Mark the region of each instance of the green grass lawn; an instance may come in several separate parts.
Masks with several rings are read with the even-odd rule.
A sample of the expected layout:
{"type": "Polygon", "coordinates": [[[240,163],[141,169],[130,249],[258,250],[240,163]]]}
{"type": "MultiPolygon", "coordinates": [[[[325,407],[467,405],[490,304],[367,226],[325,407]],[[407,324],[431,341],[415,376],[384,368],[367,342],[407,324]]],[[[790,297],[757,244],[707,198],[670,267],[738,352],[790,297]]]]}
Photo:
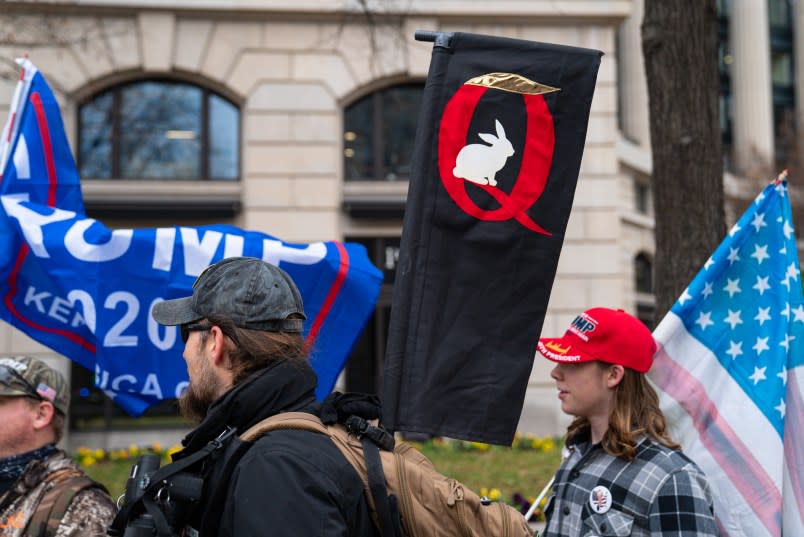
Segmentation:
{"type": "MultiPolygon", "coordinates": [[[[531,499],[537,496],[558,467],[560,460],[560,441],[556,439],[537,439],[526,437],[516,441],[513,447],[490,446],[483,444],[453,441],[448,442],[437,440],[415,445],[432,461],[439,472],[459,480],[477,492],[510,503],[515,493],[531,499]]],[[[79,462],[91,477],[105,484],[115,500],[123,491],[136,456],[126,459],[111,460],[107,457],[92,457],[101,461],[95,462],[79,458],[79,462]]],[[[163,464],[167,461],[166,455],[163,464]]]]}
{"type": "Polygon", "coordinates": [[[561,450],[559,442],[554,442],[552,449],[543,450],[529,449],[520,449],[498,446],[488,446],[488,449],[461,449],[454,446],[441,446],[429,442],[420,446],[423,453],[432,461],[439,472],[459,480],[478,493],[482,489],[498,489],[502,495],[503,500],[509,501],[515,492],[525,497],[535,497],[547,483],[559,466],[561,450]]]}

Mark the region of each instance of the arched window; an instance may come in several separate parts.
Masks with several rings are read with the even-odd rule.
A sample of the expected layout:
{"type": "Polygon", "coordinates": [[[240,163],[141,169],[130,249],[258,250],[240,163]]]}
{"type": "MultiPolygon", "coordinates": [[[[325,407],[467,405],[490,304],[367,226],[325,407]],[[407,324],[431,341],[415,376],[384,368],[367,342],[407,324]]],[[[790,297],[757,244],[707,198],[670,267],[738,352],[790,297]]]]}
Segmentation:
{"type": "Polygon", "coordinates": [[[205,88],[188,83],[163,80],[144,80],[118,85],[96,94],[81,104],[79,110],[78,162],[81,178],[116,179],[188,179],[237,180],[240,175],[240,112],[237,106],[225,98],[205,88]]]}
{"type": "Polygon", "coordinates": [[[344,177],[346,181],[408,181],[418,116],[424,84],[420,83],[407,83],[386,88],[367,95],[348,106],[344,112],[344,177]]]}

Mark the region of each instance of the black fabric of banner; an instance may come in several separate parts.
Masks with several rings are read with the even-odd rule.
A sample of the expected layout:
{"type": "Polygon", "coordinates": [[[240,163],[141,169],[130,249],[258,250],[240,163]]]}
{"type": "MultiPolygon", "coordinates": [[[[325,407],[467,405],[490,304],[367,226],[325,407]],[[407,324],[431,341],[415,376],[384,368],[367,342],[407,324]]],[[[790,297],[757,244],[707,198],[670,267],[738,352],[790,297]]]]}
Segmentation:
{"type": "Polygon", "coordinates": [[[424,433],[498,444],[511,444],[516,430],[570,212],[582,156],[593,90],[601,57],[600,51],[479,35],[455,33],[448,48],[434,47],[419,120],[391,314],[383,390],[384,422],[391,430],[424,433]],[[465,82],[488,73],[508,73],[560,90],[536,96],[465,82]],[[491,175],[496,183],[482,184],[491,175]],[[554,135],[554,147],[550,150],[551,131],[554,135]],[[504,139],[512,144],[506,153],[504,139]]]}

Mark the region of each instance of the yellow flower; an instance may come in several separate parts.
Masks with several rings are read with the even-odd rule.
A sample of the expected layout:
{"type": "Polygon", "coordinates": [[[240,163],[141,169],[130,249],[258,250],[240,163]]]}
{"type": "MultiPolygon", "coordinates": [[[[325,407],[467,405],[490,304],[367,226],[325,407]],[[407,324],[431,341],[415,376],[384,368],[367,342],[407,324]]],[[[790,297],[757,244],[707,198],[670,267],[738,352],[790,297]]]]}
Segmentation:
{"type": "Polygon", "coordinates": [[[91,452],[88,448],[84,446],[80,446],[77,450],[77,454],[82,457],[84,457],[90,454],[91,452]]]}
{"type": "Polygon", "coordinates": [[[543,444],[542,446],[542,450],[546,452],[551,451],[555,449],[555,445],[552,439],[545,439],[543,444]]]}
{"type": "Polygon", "coordinates": [[[90,455],[88,455],[81,458],[81,465],[87,467],[93,466],[96,462],[96,460],[90,455]]]}
{"type": "Polygon", "coordinates": [[[162,450],[161,444],[158,442],[153,442],[151,445],[151,450],[155,453],[159,454],[162,450]]]}
{"type": "Polygon", "coordinates": [[[130,456],[134,457],[138,455],[139,450],[137,446],[133,444],[131,444],[128,449],[128,452],[130,456]]]}
{"type": "Polygon", "coordinates": [[[470,446],[474,449],[481,451],[485,451],[489,450],[490,446],[488,444],[480,442],[476,442],[472,441],[474,442],[470,442],[470,446]]]}
{"type": "Polygon", "coordinates": [[[177,444],[168,449],[166,454],[170,457],[171,457],[176,453],[182,450],[183,449],[181,445],[177,444]]]}
{"type": "Polygon", "coordinates": [[[492,488],[489,492],[488,497],[493,501],[501,500],[500,499],[502,495],[500,490],[496,488],[492,488]]]}
{"type": "Polygon", "coordinates": [[[488,497],[489,492],[487,488],[486,487],[482,487],[480,490],[480,496],[483,497],[488,497]]]}
{"type": "Polygon", "coordinates": [[[100,460],[104,458],[105,454],[104,450],[99,448],[95,450],[93,455],[95,459],[100,460]]]}

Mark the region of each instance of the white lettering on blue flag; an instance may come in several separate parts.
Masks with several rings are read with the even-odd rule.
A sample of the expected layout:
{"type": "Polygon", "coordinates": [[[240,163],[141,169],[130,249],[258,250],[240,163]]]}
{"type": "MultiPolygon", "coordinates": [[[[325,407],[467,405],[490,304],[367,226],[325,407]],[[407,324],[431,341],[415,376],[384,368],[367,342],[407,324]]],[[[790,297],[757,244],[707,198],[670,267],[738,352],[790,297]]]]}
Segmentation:
{"type": "Polygon", "coordinates": [[[28,60],[17,60],[24,72],[11,104],[15,125],[7,124],[0,145],[0,214],[0,317],[39,342],[95,372],[97,386],[135,416],[163,398],[179,397],[188,384],[177,328],[160,326],[151,318],[151,309],[158,301],[191,295],[194,280],[209,264],[234,255],[260,258],[285,269],[299,286],[308,319],[305,326],[306,343],[311,349],[310,361],[318,376],[317,397],[327,396],[373,308],[382,282],[382,273],[371,264],[362,245],[333,243],[291,244],[261,232],[247,231],[228,225],[112,230],[84,214],[78,175],[63,128],[58,105],[43,77],[28,60]]]}

